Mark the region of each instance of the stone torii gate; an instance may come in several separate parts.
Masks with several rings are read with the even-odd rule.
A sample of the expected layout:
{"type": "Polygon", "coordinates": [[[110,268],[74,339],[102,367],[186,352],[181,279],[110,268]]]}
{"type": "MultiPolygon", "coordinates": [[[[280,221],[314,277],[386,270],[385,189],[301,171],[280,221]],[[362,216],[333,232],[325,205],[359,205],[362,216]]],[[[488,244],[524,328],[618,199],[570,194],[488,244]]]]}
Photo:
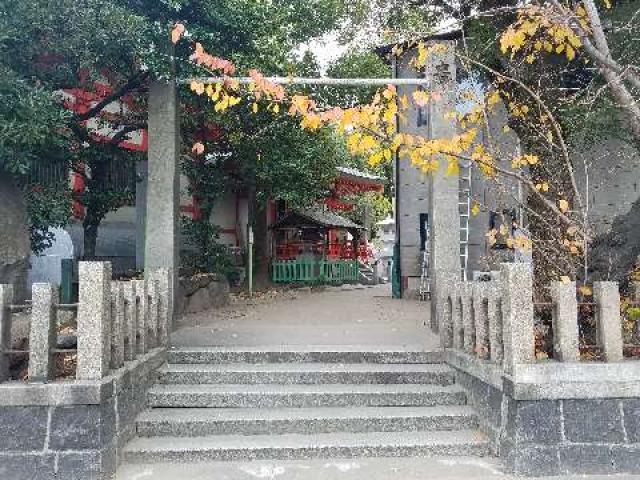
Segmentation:
{"type": "MultiPolygon", "coordinates": [[[[178,87],[194,79],[186,79],[175,81],[155,81],[150,86],[148,108],[148,128],[149,138],[146,204],[144,262],[145,269],[169,268],[174,272],[174,284],[178,275],[180,239],[180,177],[179,168],[180,146],[180,125],[178,87]]],[[[430,274],[432,298],[432,327],[437,328],[436,304],[442,290],[448,282],[460,280],[459,191],[459,175],[446,175],[441,171],[429,176],[429,192],[428,204],[430,220],[430,274]]],[[[271,82],[288,85],[297,84],[347,86],[382,86],[391,84],[401,87],[423,86],[441,91],[442,97],[438,102],[428,102],[428,126],[419,132],[429,138],[450,137],[456,134],[457,122],[445,114],[454,109],[456,92],[455,41],[435,40],[431,42],[446,45],[445,51],[428,55],[424,78],[415,78],[417,71],[408,78],[372,79],[289,78],[285,77],[268,78],[271,82]]],[[[396,241],[403,245],[402,238],[419,236],[418,212],[414,188],[405,182],[400,169],[412,168],[406,158],[395,158],[397,204],[396,205],[397,232],[396,241]]],[[[202,82],[213,83],[224,80],[220,78],[200,78],[202,82]]],[[[239,83],[250,83],[250,78],[238,78],[239,83]]]]}

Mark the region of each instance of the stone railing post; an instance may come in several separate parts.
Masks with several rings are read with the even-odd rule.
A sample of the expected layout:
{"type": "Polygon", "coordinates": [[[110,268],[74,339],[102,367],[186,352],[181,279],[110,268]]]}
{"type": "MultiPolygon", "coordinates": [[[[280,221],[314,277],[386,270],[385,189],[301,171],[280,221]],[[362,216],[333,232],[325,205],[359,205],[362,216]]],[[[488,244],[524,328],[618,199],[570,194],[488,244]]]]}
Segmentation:
{"type": "Polygon", "coordinates": [[[453,307],[453,298],[451,294],[451,289],[447,288],[438,301],[438,305],[437,307],[441,312],[440,318],[442,323],[438,326],[439,330],[441,344],[443,348],[451,348],[453,345],[453,316],[454,312],[453,307]]]}
{"type": "Polygon", "coordinates": [[[475,337],[475,342],[474,351],[477,356],[482,359],[488,359],[490,350],[488,299],[488,286],[486,282],[476,282],[471,285],[474,317],[475,337]]]}
{"type": "Polygon", "coordinates": [[[579,344],[578,321],[578,308],[576,292],[576,282],[565,283],[556,281],[551,283],[550,290],[553,303],[552,325],[553,329],[554,356],[558,361],[565,362],[578,362],[580,359],[579,344]]]}
{"type": "Polygon", "coordinates": [[[136,344],[136,352],[141,355],[146,353],[148,350],[148,341],[147,337],[148,325],[148,318],[149,314],[148,309],[148,300],[146,284],[145,280],[134,280],[133,282],[135,286],[136,296],[137,321],[136,344]]]}
{"type": "Polygon", "coordinates": [[[620,295],[617,282],[594,282],[594,300],[596,304],[596,326],[599,343],[603,351],[603,355],[606,362],[619,362],[623,360],[623,346],[622,327],[620,311],[620,295]]]}
{"type": "Polygon", "coordinates": [[[151,277],[154,282],[158,303],[158,323],[157,327],[158,337],[158,344],[161,346],[167,346],[169,342],[169,336],[172,328],[174,312],[174,295],[172,290],[173,286],[173,275],[171,269],[159,268],[151,272],[151,277]]]}
{"type": "Polygon", "coordinates": [[[59,292],[58,287],[47,283],[37,283],[32,286],[32,309],[30,323],[28,372],[29,382],[45,382],[50,379],[54,378],[54,350],[57,345],[57,305],[59,301],[59,292]]]}
{"type": "Polygon", "coordinates": [[[506,373],[513,375],[517,369],[517,365],[531,363],[535,361],[535,343],[532,276],[531,265],[523,263],[501,263],[500,275],[503,291],[503,328],[504,368],[506,373]]]}
{"type": "Polygon", "coordinates": [[[128,281],[123,283],[123,290],[125,301],[125,326],[124,357],[125,361],[130,361],[136,359],[137,349],[138,313],[137,303],[136,282],[134,281],[128,281]]]}
{"type": "Polygon", "coordinates": [[[463,350],[464,345],[463,330],[463,308],[461,298],[461,291],[459,287],[460,284],[455,284],[452,289],[452,318],[453,340],[453,348],[457,350],[463,350]]]}
{"type": "Polygon", "coordinates": [[[503,320],[500,296],[501,288],[499,282],[492,279],[491,284],[487,289],[487,306],[489,346],[490,353],[489,357],[492,362],[499,364],[503,363],[503,337],[502,333],[503,327],[503,320]]]}
{"type": "Polygon", "coordinates": [[[112,369],[120,369],[124,364],[125,355],[124,348],[125,326],[125,305],[124,292],[122,282],[118,281],[111,281],[111,360],[110,364],[112,369]]]}
{"type": "Polygon", "coordinates": [[[76,378],[80,380],[98,380],[108,375],[111,355],[111,264],[107,262],[79,262],[79,301],[77,323],[77,339],[78,345],[76,378]]]}
{"type": "Polygon", "coordinates": [[[0,283],[0,382],[6,381],[9,377],[9,358],[6,352],[11,349],[11,341],[12,315],[10,307],[13,301],[13,286],[0,283]]]}
{"type": "Polygon", "coordinates": [[[159,312],[158,283],[154,277],[150,275],[145,281],[146,283],[146,291],[148,300],[147,337],[147,342],[148,348],[154,348],[158,346],[158,336],[159,312]]]}
{"type": "Polygon", "coordinates": [[[472,295],[473,293],[471,284],[465,282],[460,284],[460,293],[462,304],[462,315],[463,337],[463,349],[466,353],[473,354],[475,347],[475,330],[473,314],[473,306],[472,295]]]}

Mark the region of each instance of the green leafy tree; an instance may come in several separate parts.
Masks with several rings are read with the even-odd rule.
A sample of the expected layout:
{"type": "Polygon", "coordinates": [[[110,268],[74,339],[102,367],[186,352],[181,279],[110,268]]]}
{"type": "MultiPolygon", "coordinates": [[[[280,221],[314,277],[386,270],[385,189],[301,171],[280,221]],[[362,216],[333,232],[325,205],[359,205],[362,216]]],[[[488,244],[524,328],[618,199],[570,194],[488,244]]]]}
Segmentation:
{"type": "MultiPolygon", "coordinates": [[[[121,188],[111,182],[108,174],[118,163],[130,164],[136,160],[136,155],[116,147],[129,133],[146,127],[144,100],[148,78],[166,76],[171,72],[167,47],[169,26],[177,21],[185,22],[191,32],[219,55],[233,58],[239,65],[256,66],[267,72],[286,74],[291,52],[298,44],[340,26],[346,17],[356,16],[366,2],[350,2],[342,0],[313,0],[306,2],[259,2],[243,0],[175,0],[159,2],[147,0],[62,0],[55,2],[0,0],[0,59],[1,69],[0,100],[3,128],[0,132],[0,159],[6,159],[4,169],[12,175],[25,175],[35,163],[49,164],[55,155],[85,178],[88,190],[77,199],[85,204],[85,255],[93,256],[99,226],[106,214],[131,199],[131,188],[121,188]],[[62,89],[80,87],[93,91],[93,80],[101,80],[106,75],[113,89],[87,110],[70,114],[64,107],[58,92],[62,89]],[[105,115],[105,108],[125,97],[138,99],[138,108],[118,115],[105,115]],[[116,133],[110,140],[98,139],[86,126],[90,120],[98,120],[101,126],[109,126],[116,133]],[[30,114],[38,118],[35,122],[21,121],[30,114]]],[[[176,68],[184,76],[197,72],[179,50],[174,58],[183,59],[176,68]]]]}

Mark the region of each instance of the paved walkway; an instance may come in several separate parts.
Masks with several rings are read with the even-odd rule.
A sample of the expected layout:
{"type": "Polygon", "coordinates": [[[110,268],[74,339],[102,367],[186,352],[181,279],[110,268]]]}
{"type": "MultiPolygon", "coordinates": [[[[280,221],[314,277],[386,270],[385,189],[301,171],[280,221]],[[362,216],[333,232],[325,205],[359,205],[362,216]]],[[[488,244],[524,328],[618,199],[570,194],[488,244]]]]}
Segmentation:
{"type": "Polygon", "coordinates": [[[439,349],[439,341],[424,324],[429,322],[429,304],[424,302],[391,299],[391,285],[381,285],[373,287],[352,286],[338,287],[327,287],[323,290],[309,289],[294,290],[263,296],[254,300],[238,302],[217,311],[185,316],[181,321],[178,329],[172,336],[172,344],[176,346],[240,346],[245,347],[269,345],[313,346],[324,345],[328,346],[367,345],[424,350],[430,351],[439,349]]]}
{"type": "MultiPolygon", "coordinates": [[[[518,478],[501,472],[499,463],[494,459],[454,457],[452,458],[377,458],[365,459],[286,461],[226,462],[180,465],[165,464],[145,465],[124,465],[118,472],[115,480],[306,480],[514,480],[518,478]]],[[[551,480],[640,480],[640,476],[621,475],[617,476],[584,476],[546,477],[551,480]]]]}

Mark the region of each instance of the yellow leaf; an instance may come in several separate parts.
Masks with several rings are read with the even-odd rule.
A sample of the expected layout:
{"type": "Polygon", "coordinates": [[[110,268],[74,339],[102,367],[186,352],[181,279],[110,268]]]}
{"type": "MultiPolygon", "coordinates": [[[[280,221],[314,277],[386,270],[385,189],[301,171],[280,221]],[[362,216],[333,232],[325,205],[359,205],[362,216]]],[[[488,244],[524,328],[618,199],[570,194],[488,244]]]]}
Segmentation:
{"type": "Polygon", "coordinates": [[[560,280],[563,284],[568,284],[572,281],[571,280],[568,276],[562,276],[561,275],[560,280]]]}
{"type": "Polygon", "coordinates": [[[254,102],[252,106],[252,111],[255,115],[257,112],[258,114],[259,108],[258,104],[254,102]]]}
{"type": "Polygon", "coordinates": [[[571,61],[575,59],[575,55],[576,57],[575,51],[572,46],[568,45],[566,47],[566,56],[569,61],[571,61]]]}
{"type": "Polygon", "coordinates": [[[610,0],[603,0],[605,5],[607,9],[611,9],[612,8],[612,4],[610,0]]]}
{"type": "Polygon", "coordinates": [[[455,175],[459,174],[460,168],[459,170],[459,165],[457,160],[450,160],[448,164],[448,167],[446,173],[447,176],[455,175]]]}
{"type": "Polygon", "coordinates": [[[526,57],[526,59],[527,63],[532,64],[535,62],[535,56],[532,54],[531,54],[526,57]]]}
{"type": "Polygon", "coordinates": [[[424,106],[428,103],[429,99],[429,94],[426,92],[419,90],[414,92],[413,93],[413,98],[415,103],[419,106],[424,106]]]}
{"type": "Polygon", "coordinates": [[[279,104],[275,104],[273,108],[273,113],[278,114],[280,112],[280,108],[279,104]]]}
{"type": "Polygon", "coordinates": [[[580,293],[585,296],[591,296],[593,293],[592,289],[589,286],[585,285],[583,285],[578,288],[579,293],[580,293]]]}
{"type": "Polygon", "coordinates": [[[477,216],[480,212],[481,210],[479,204],[476,202],[474,202],[472,207],[471,212],[473,216],[477,216]]]}
{"type": "Polygon", "coordinates": [[[561,199],[560,201],[559,199],[558,205],[561,212],[565,213],[569,208],[569,204],[567,200],[563,199],[561,199]]]}

